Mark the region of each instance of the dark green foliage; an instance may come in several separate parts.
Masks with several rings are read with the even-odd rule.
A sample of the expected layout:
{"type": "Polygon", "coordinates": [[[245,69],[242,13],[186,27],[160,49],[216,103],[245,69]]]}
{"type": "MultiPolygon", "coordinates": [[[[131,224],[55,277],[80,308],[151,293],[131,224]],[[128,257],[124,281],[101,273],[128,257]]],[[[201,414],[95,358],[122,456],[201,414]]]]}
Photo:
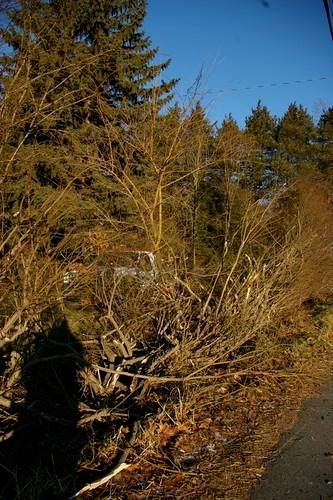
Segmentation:
{"type": "Polygon", "coordinates": [[[318,138],[319,160],[319,168],[321,172],[325,174],[332,182],[333,180],[333,107],[329,107],[321,116],[318,125],[318,138]]]}
{"type": "Polygon", "coordinates": [[[259,100],[256,107],[252,109],[252,114],[246,118],[246,131],[251,134],[255,137],[259,145],[265,150],[273,150],[276,146],[276,127],[277,121],[275,117],[272,117],[266,106],[262,105],[260,100],[259,100]]]}
{"type": "MultiPolygon", "coordinates": [[[[170,97],[175,81],[155,83],[170,61],[154,64],[157,53],[142,29],[147,0],[20,0],[9,4],[6,14],[11,23],[8,29],[0,31],[8,50],[1,58],[2,114],[2,139],[1,158],[4,175],[2,185],[2,202],[6,212],[4,219],[7,231],[20,221],[31,224],[43,224],[43,235],[49,234],[49,245],[57,245],[71,232],[84,246],[86,234],[102,227],[105,221],[112,226],[114,241],[121,239],[119,228],[132,236],[150,232],[149,242],[159,239],[185,253],[192,269],[203,260],[221,259],[230,234],[235,234],[249,200],[265,202],[300,175],[317,168],[326,175],[331,172],[332,150],[332,107],[324,113],[316,129],[309,114],[302,106],[292,103],[279,122],[260,101],[246,120],[245,130],[241,130],[230,114],[215,131],[199,102],[189,113],[176,106],[167,112],[161,110],[170,97]],[[163,219],[163,230],[157,231],[159,216],[163,219]]],[[[71,248],[62,254],[74,255],[75,251],[71,248]]],[[[233,243],[236,250],[238,239],[234,236],[233,243]]]]}
{"type": "Polygon", "coordinates": [[[8,71],[24,57],[30,57],[29,77],[33,79],[34,101],[43,99],[43,103],[56,101],[63,109],[58,127],[77,126],[86,121],[101,125],[100,111],[99,107],[106,104],[116,109],[141,106],[154,99],[160,107],[164,102],[177,81],[163,82],[155,86],[154,81],[168,65],[170,61],[166,61],[160,64],[151,64],[158,52],[150,47],[150,39],[143,34],[142,25],[146,10],[146,0],[104,0],[93,2],[86,0],[36,0],[32,2],[21,0],[7,14],[12,23],[10,29],[1,31],[3,39],[12,49],[12,54],[3,59],[8,71]]]}
{"type": "Polygon", "coordinates": [[[5,139],[2,160],[8,174],[3,192],[5,206],[10,214],[29,207],[30,215],[47,210],[48,204],[58,199],[56,215],[48,212],[48,223],[57,234],[64,234],[75,227],[82,231],[93,226],[95,216],[92,201],[98,203],[118,218],[120,214],[118,208],[112,208],[119,195],[117,188],[113,193],[105,187],[102,170],[97,166],[113,157],[113,164],[121,170],[124,164],[124,151],[118,139],[120,133],[123,141],[130,132],[129,124],[135,119],[137,123],[146,118],[145,107],[153,105],[159,110],[168,99],[176,80],[155,85],[155,81],[169,63],[152,64],[158,50],[150,48],[150,41],[141,30],[147,4],[144,0],[104,0],[93,2],[85,0],[20,0],[9,5],[6,14],[10,22],[10,28],[1,31],[1,36],[8,48],[1,58],[3,91],[7,98],[5,108],[9,125],[5,139]],[[14,109],[10,101],[14,100],[19,103],[14,109]],[[110,127],[120,130],[110,135],[110,127]]]}
{"type": "Polygon", "coordinates": [[[108,103],[113,107],[136,106],[145,104],[153,98],[159,106],[167,100],[166,96],[172,89],[177,81],[163,82],[159,85],[151,85],[160,74],[169,64],[169,60],[159,64],[151,64],[157,53],[157,49],[150,48],[150,39],[143,34],[142,25],[146,11],[146,0],[106,0],[98,2],[92,2],[88,0],[79,0],[78,4],[79,14],[76,33],[77,38],[87,46],[90,53],[97,58],[95,71],[96,85],[108,103]]]}
{"type": "Polygon", "coordinates": [[[313,150],[312,145],[316,138],[316,130],[312,119],[303,106],[291,103],[287,111],[281,119],[278,126],[278,140],[279,154],[282,161],[288,162],[289,168],[299,170],[303,167],[311,164],[312,160],[311,154],[313,150]]]}
{"type": "Polygon", "coordinates": [[[187,130],[188,138],[188,145],[186,153],[186,169],[193,174],[188,179],[190,196],[188,201],[190,213],[189,218],[189,225],[186,237],[191,242],[189,251],[190,255],[191,268],[195,268],[197,263],[197,259],[200,254],[204,253],[208,247],[203,222],[206,217],[203,208],[205,201],[205,189],[209,175],[214,165],[210,165],[213,154],[214,140],[212,127],[205,114],[205,111],[198,102],[189,118],[189,126],[187,130]]]}
{"type": "Polygon", "coordinates": [[[252,164],[247,173],[248,174],[247,185],[258,192],[260,197],[264,191],[272,187],[277,181],[276,175],[274,171],[274,160],[276,156],[277,146],[276,137],[277,119],[270,114],[266,106],[263,106],[259,100],[256,108],[252,108],[252,114],[246,118],[246,125],[245,130],[255,141],[252,164]]]}
{"type": "Polygon", "coordinates": [[[198,190],[198,197],[200,201],[197,223],[198,245],[202,259],[206,262],[219,262],[223,257],[230,234],[236,230],[241,218],[244,208],[244,202],[247,196],[247,191],[244,187],[250,148],[246,135],[239,128],[232,116],[228,115],[223,121],[215,137],[211,139],[211,150],[209,156],[210,160],[209,165],[201,179],[198,190]]]}
{"type": "Polygon", "coordinates": [[[331,143],[333,140],[333,107],[331,107],[324,111],[320,118],[318,125],[318,140],[323,143],[331,143]]]}

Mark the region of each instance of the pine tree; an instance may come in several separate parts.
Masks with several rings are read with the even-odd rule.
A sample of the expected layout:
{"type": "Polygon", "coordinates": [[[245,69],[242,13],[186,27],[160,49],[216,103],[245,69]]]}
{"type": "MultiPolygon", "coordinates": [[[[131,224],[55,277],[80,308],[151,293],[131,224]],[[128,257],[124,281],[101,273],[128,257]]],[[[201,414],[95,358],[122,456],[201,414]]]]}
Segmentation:
{"type": "Polygon", "coordinates": [[[240,129],[233,117],[229,114],[223,121],[214,138],[210,160],[211,167],[206,171],[199,188],[200,209],[198,234],[200,238],[200,251],[211,263],[215,260],[220,261],[224,257],[230,234],[239,223],[239,216],[243,209],[243,199],[247,192],[244,188],[247,166],[249,162],[251,148],[247,137],[240,129]]]}
{"type": "Polygon", "coordinates": [[[217,143],[216,152],[217,156],[220,160],[221,165],[220,167],[223,174],[232,179],[246,189],[253,187],[254,170],[255,168],[254,156],[256,146],[253,137],[241,130],[233,117],[229,114],[223,121],[217,135],[217,143]]]}
{"type": "Polygon", "coordinates": [[[85,43],[92,55],[97,57],[98,76],[96,84],[109,104],[114,107],[127,107],[143,105],[154,99],[160,106],[168,100],[167,96],[175,85],[176,81],[156,83],[156,79],[169,64],[170,60],[157,64],[151,64],[159,50],[151,48],[150,39],[143,34],[142,26],[146,11],[146,0],[101,0],[95,3],[88,0],[79,0],[79,6],[78,27],[76,33],[77,38],[85,43]]]}
{"type": "Polygon", "coordinates": [[[271,187],[276,182],[276,177],[273,171],[273,163],[276,152],[276,118],[272,117],[266,106],[263,106],[259,100],[256,107],[252,109],[252,114],[246,118],[246,132],[255,140],[255,152],[253,156],[253,164],[250,172],[248,172],[249,178],[249,183],[252,189],[258,191],[261,196],[262,191],[271,187]]]}
{"type": "Polygon", "coordinates": [[[205,241],[206,231],[206,219],[204,195],[206,181],[214,167],[213,160],[213,154],[214,138],[213,129],[211,124],[206,116],[205,111],[201,104],[198,102],[192,111],[187,121],[186,135],[187,139],[184,158],[185,172],[191,174],[186,178],[187,192],[187,205],[189,212],[187,218],[188,224],[185,239],[190,242],[188,250],[190,266],[195,269],[200,259],[207,249],[207,241],[205,241]]]}
{"type": "Polygon", "coordinates": [[[250,116],[246,118],[246,131],[256,137],[258,144],[265,150],[271,149],[276,147],[276,118],[272,116],[266,106],[262,105],[260,100],[259,100],[256,107],[252,109],[252,112],[250,116]]]}
{"type": "Polygon", "coordinates": [[[312,154],[314,152],[313,143],[316,137],[316,130],[312,119],[303,106],[293,103],[289,106],[287,111],[281,119],[278,126],[278,142],[279,154],[282,166],[291,173],[295,173],[299,171],[303,168],[310,167],[314,160],[312,154]]]}
{"type": "Polygon", "coordinates": [[[122,164],[118,133],[114,134],[116,139],[112,142],[108,128],[120,127],[122,138],[129,134],[130,120],[144,120],[144,107],[152,103],[159,108],[166,100],[176,81],[154,85],[154,81],[168,64],[150,64],[158,51],[150,48],[150,41],[141,30],[147,2],[141,0],[103,0],[92,2],[85,0],[19,0],[8,7],[6,14],[10,21],[9,29],[0,31],[2,38],[8,48],[0,61],[2,72],[2,85],[6,110],[3,126],[7,131],[3,146],[3,161],[10,175],[6,179],[6,208],[13,213],[24,206],[38,211],[53,198],[62,196],[62,214],[56,216],[57,222],[50,223],[52,234],[61,234],[76,227],[91,225],[94,216],[91,204],[92,199],[101,203],[107,202],[107,193],[96,165],[113,156],[120,169],[122,164]],[[11,159],[14,151],[15,162],[11,159]]]}
{"type": "MultiPolygon", "coordinates": [[[[16,224],[19,219],[34,225],[43,219],[44,237],[49,234],[52,244],[60,241],[65,233],[71,231],[75,226],[82,227],[82,221],[92,217],[87,202],[88,194],[86,190],[91,181],[91,172],[84,163],[85,155],[91,153],[91,139],[81,140],[78,130],[79,123],[84,122],[85,104],[91,91],[86,85],[87,80],[79,77],[84,75],[84,51],[78,48],[73,40],[73,22],[68,13],[61,18],[56,16],[51,3],[38,0],[24,0],[10,4],[7,14],[11,22],[8,29],[1,32],[2,38],[8,47],[1,60],[4,92],[2,126],[6,131],[2,146],[2,159],[6,175],[3,181],[3,195],[9,224],[16,224]],[[16,220],[12,219],[17,212],[21,215],[16,220]]],[[[49,244],[46,237],[45,244],[49,244]]]]}
{"type": "Polygon", "coordinates": [[[322,113],[318,123],[318,140],[322,143],[331,143],[333,140],[333,107],[330,107],[322,113]]]}
{"type": "Polygon", "coordinates": [[[54,102],[56,95],[61,105],[71,112],[71,125],[76,126],[85,121],[100,124],[99,115],[96,108],[101,100],[106,104],[116,109],[120,109],[142,106],[153,99],[160,106],[167,101],[176,80],[156,84],[156,80],[170,62],[169,60],[159,64],[151,64],[158,51],[150,47],[150,39],[143,34],[142,25],[146,12],[146,0],[100,0],[92,2],[88,0],[19,0],[18,5],[7,11],[7,15],[11,21],[11,29],[2,31],[3,41],[13,49],[13,53],[5,58],[7,68],[16,64],[18,59],[30,55],[29,77],[37,80],[34,87],[34,99],[42,98],[45,92],[49,92],[48,99],[54,102]]]}
{"type": "Polygon", "coordinates": [[[318,135],[319,157],[319,168],[327,177],[333,181],[333,107],[329,107],[321,116],[318,125],[318,135]]]}

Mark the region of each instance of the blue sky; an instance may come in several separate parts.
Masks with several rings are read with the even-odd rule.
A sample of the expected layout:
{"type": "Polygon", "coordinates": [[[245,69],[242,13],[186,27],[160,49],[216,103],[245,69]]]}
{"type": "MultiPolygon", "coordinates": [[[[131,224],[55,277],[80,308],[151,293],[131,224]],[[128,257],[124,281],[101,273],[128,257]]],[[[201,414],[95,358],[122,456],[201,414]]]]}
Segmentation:
{"type": "Polygon", "coordinates": [[[160,47],[160,59],[172,58],[172,62],[162,77],[167,78],[177,77],[181,79],[176,91],[177,100],[182,102],[188,90],[202,71],[199,94],[202,98],[211,120],[220,123],[226,114],[232,113],[241,126],[260,98],[272,113],[281,116],[286,110],[290,102],[294,101],[305,106],[316,121],[319,117],[323,108],[333,105],[333,46],[322,0],[148,0],[148,9],[145,25],[146,34],[151,37],[152,45],[160,47]],[[316,81],[296,84],[269,86],[271,84],[312,79],[316,81]],[[241,89],[261,84],[266,86],[260,89],[230,91],[231,87],[241,89]]]}

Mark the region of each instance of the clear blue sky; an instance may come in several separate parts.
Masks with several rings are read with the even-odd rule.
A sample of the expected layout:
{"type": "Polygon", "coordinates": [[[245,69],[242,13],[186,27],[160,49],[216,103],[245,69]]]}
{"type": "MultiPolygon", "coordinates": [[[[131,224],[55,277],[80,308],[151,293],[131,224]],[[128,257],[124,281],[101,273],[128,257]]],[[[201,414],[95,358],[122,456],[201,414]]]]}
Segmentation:
{"type": "Polygon", "coordinates": [[[260,98],[272,113],[281,116],[286,110],[290,102],[294,101],[305,106],[317,121],[323,108],[333,105],[333,45],[322,0],[148,0],[148,9],[145,27],[146,34],[151,37],[152,45],[159,47],[162,60],[171,57],[172,61],[163,78],[179,77],[181,81],[176,90],[176,99],[181,102],[188,89],[194,82],[202,70],[200,92],[211,120],[221,122],[224,116],[230,112],[241,126],[260,98]],[[309,79],[318,79],[322,77],[330,78],[326,80],[231,92],[229,88],[240,88],[309,79]]]}

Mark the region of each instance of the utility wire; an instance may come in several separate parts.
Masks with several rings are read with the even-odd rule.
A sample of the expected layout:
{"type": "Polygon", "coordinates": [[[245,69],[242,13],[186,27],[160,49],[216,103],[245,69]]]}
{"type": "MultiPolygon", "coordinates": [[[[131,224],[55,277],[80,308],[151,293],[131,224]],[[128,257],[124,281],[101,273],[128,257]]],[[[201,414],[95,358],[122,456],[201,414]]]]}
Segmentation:
{"type": "Polygon", "coordinates": [[[325,76],[317,78],[311,78],[299,80],[286,81],[282,82],[273,82],[265,84],[258,84],[244,87],[240,87],[234,88],[234,87],[222,89],[216,92],[207,92],[210,93],[219,94],[231,92],[238,92],[250,90],[275,87],[289,85],[306,83],[310,82],[314,82],[328,80],[332,80],[333,76],[325,76]]]}

